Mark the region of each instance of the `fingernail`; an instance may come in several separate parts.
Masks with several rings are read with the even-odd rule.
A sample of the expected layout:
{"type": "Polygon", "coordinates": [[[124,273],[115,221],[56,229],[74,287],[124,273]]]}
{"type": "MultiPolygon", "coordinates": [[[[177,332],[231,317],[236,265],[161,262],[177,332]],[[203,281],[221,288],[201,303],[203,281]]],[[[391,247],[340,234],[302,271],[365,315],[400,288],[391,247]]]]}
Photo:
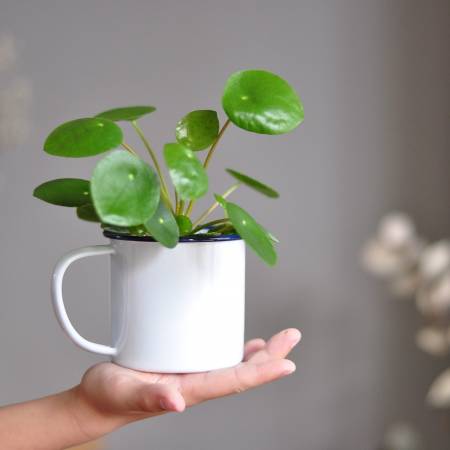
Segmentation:
{"type": "Polygon", "coordinates": [[[302,336],[299,330],[293,329],[288,331],[290,336],[291,342],[291,348],[298,344],[301,339],[302,336]]]}
{"type": "Polygon", "coordinates": [[[287,361],[286,364],[285,370],[283,371],[283,375],[289,375],[296,371],[296,365],[291,361],[287,361]]]}

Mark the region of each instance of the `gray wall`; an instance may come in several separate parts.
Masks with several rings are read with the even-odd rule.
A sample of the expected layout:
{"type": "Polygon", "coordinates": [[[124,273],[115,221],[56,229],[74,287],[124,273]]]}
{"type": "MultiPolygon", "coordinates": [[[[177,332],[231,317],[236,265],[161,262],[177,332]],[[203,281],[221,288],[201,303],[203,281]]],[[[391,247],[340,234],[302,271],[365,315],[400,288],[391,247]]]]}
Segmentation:
{"type": "MultiPolygon", "coordinates": [[[[449,44],[450,8],[447,1],[385,0],[172,1],[48,1],[0,0],[0,30],[16,35],[21,53],[20,72],[32,79],[34,93],[32,133],[27,143],[16,149],[1,149],[0,278],[2,309],[0,316],[0,403],[29,399],[71,386],[98,358],[75,348],[61,333],[50,309],[49,278],[54,262],[63,252],[82,245],[105,242],[95,226],[75,220],[71,211],[42,204],[30,196],[34,186],[47,179],[62,176],[89,176],[97,158],[70,161],[47,156],[41,149],[46,134],[60,122],[115,106],[146,102],[157,106],[159,111],[142,123],[157,147],[172,139],[174,125],[181,115],[195,108],[220,108],[220,93],[227,75],[238,69],[260,67],[278,72],[298,88],[305,105],[306,120],[297,132],[276,138],[251,135],[233,127],[225,136],[211,168],[215,190],[221,191],[229,181],[222,168],[229,166],[256,175],[279,188],[283,197],[275,203],[243,190],[238,198],[281,239],[279,266],[269,270],[250,254],[248,261],[248,337],[268,336],[283,326],[299,326],[305,337],[294,355],[298,368],[295,376],[259,390],[197,407],[183,414],[163,417],[122,429],[108,438],[108,449],[172,449],[349,450],[376,449],[386,424],[398,419],[412,420],[434,438],[433,450],[449,448],[436,416],[421,406],[428,385],[441,364],[417,352],[411,339],[418,321],[411,305],[391,303],[384,288],[359,269],[359,249],[382,214],[393,208],[404,208],[415,216],[423,232],[434,238],[449,232],[450,216],[448,209],[449,169],[449,44]]],[[[95,260],[76,265],[70,270],[65,291],[70,313],[81,332],[91,339],[107,341],[107,264],[95,260]]]]}

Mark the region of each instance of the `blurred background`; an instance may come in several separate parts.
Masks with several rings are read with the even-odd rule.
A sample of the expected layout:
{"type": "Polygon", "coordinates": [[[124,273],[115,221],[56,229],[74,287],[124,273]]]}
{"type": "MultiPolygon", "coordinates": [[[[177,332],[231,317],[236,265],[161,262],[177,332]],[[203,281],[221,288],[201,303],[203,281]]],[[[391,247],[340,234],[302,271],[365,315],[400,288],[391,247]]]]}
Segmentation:
{"type": "MultiPolygon", "coordinates": [[[[268,337],[282,327],[300,327],[304,338],[293,356],[298,368],[295,376],[261,389],[196,407],[180,415],[174,414],[131,425],[106,438],[102,444],[108,450],[180,449],[345,450],[417,450],[442,450],[450,448],[450,422],[446,414],[424,402],[431,382],[449,365],[449,357],[434,358],[415,347],[414,337],[421,320],[412,302],[395,302],[386,286],[368,275],[361,265],[361,250],[386,212],[399,209],[411,215],[420,231],[432,241],[450,236],[450,126],[450,3],[446,0],[319,0],[137,1],[80,0],[76,2],[0,0],[0,280],[2,309],[0,315],[0,404],[17,402],[59,391],[78,383],[85,370],[100,359],[78,349],[62,334],[52,313],[49,292],[50,274],[57,258],[72,248],[105,242],[97,226],[77,221],[72,210],[45,205],[32,197],[32,189],[45,180],[61,177],[90,177],[97,157],[72,160],[53,158],[41,151],[44,139],[57,124],[117,106],[152,104],[158,111],[140,122],[156,148],[173,139],[175,123],[192,109],[220,109],[221,91],[229,74],[243,68],[263,68],[280,74],[298,90],[305,106],[305,122],[293,133],[275,138],[251,134],[230,126],[211,165],[215,192],[223,192],[230,180],[224,169],[229,166],[257,176],[280,191],[281,199],[273,202],[247,191],[238,192],[240,202],[280,238],[278,266],[270,269],[249,252],[247,275],[247,337],[268,337]],[[405,422],[421,435],[422,444],[382,444],[387,432],[405,422]]],[[[108,342],[108,261],[86,260],[70,269],[64,289],[69,312],[80,333],[93,340],[108,342]]]]}

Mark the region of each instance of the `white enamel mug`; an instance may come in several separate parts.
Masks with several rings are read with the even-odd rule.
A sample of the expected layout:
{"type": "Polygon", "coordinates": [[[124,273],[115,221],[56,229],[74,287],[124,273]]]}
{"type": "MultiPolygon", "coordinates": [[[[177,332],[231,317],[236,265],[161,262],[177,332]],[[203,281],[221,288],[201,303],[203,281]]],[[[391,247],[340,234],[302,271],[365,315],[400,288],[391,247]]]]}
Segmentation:
{"type": "Polygon", "coordinates": [[[236,235],[215,237],[181,238],[179,244],[173,249],[166,248],[148,238],[122,236],[104,232],[110,239],[110,244],[80,248],[63,256],[55,267],[52,280],[52,296],[54,309],[58,320],[63,329],[76,345],[90,352],[110,356],[113,362],[126,367],[147,372],[182,373],[207,371],[237,365],[243,359],[245,302],[245,243],[236,235]],[[91,342],[82,337],[75,329],[69,320],[62,297],[62,285],[64,273],[71,263],[81,258],[97,255],[110,255],[111,281],[111,328],[112,340],[110,346],[91,342]]]}

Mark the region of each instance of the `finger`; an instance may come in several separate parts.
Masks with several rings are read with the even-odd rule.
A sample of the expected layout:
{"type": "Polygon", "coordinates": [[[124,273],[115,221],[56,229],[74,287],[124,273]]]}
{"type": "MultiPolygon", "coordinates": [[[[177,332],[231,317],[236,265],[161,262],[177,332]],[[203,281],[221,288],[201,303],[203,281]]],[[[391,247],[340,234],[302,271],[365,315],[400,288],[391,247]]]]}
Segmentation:
{"type": "Polygon", "coordinates": [[[300,331],[294,328],[290,329],[286,329],[275,335],[268,341],[265,347],[252,355],[248,360],[254,363],[261,363],[269,360],[285,358],[296,344],[300,341],[301,337],[300,331]]]}
{"type": "Polygon", "coordinates": [[[247,361],[251,356],[251,355],[260,350],[264,348],[266,344],[264,340],[262,339],[259,338],[248,341],[245,345],[244,352],[244,361],[247,361]]]}
{"type": "Polygon", "coordinates": [[[263,364],[243,363],[232,368],[206,373],[201,377],[199,373],[194,376],[197,378],[192,380],[191,389],[186,393],[183,392],[188,405],[196,404],[208,400],[242,392],[288,375],[295,371],[295,364],[289,360],[279,359],[264,362],[263,364]]]}
{"type": "Polygon", "coordinates": [[[169,412],[182,412],[186,407],[184,399],[178,390],[172,386],[161,384],[144,384],[140,383],[140,385],[135,392],[132,400],[138,411],[150,413],[154,413],[166,411],[169,412]]]}

